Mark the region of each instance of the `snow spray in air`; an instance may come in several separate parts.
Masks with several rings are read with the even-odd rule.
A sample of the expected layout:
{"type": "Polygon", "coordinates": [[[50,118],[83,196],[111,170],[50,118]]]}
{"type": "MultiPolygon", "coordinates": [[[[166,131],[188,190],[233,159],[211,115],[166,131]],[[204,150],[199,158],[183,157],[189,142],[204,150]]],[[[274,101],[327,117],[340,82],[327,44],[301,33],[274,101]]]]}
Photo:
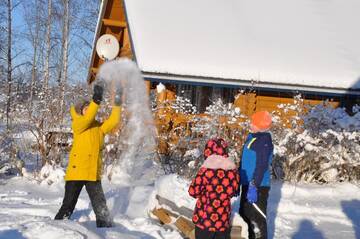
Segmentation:
{"type": "Polygon", "coordinates": [[[126,119],[124,120],[119,140],[119,147],[121,151],[120,155],[115,164],[108,167],[107,172],[113,183],[123,183],[130,180],[138,179],[150,169],[152,165],[152,160],[146,160],[152,157],[156,146],[155,141],[155,129],[150,108],[149,98],[146,89],[145,83],[140,71],[133,61],[123,58],[121,59],[110,61],[103,64],[99,71],[98,80],[104,81],[106,88],[121,87],[125,100],[123,103],[123,111],[125,111],[126,119]]]}

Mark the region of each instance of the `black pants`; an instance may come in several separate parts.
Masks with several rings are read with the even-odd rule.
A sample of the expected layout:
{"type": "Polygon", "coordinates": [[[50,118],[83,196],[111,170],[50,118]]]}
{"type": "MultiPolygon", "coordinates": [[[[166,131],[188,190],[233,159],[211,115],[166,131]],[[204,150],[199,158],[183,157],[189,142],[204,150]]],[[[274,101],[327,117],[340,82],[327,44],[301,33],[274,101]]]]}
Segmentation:
{"type": "Polygon", "coordinates": [[[226,230],[228,231],[220,232],[213,232],[201,229],[199,227],[195,226],[195,238],[198,239],[230,239],[230,229],[226,230]]]}
{"type": "Polygon", "coordinates": [[[88,194],[94,211],[96,216],[96,221],[97,227],[112,227],[111,223],[110,214],[106,204],[106,200],[104,194],[101,183],[101,181],[66,181],[65,188],[65,193],[62,205],[59,211],[55,217],[56,220],[59,220],[69,218],[72,214],[74,210],[79,196],[82,189],[84,185],[88,194]]]}
{"type": "MultiPolygon", "coordinates": [[[[248,190],[248,186],[243,185],[241,191],[240,208],[239,212],[244,220],[248,225],[249,239],[267,239],[267,226],[266,219],[255,209],[253,205],[248,202],[246,198],[248,190]]],[[[267,204],[268,196],[270,188],[268,187],[258,187],[258,200],[256,204],[266,216],[267,204]]]]}

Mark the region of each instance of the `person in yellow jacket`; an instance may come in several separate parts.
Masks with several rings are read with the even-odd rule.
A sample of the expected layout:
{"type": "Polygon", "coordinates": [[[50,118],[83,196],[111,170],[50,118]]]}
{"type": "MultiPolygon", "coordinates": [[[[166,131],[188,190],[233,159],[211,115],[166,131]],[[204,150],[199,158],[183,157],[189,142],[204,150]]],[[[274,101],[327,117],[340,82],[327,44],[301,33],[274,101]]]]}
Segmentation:
{"type": "Polygon", "coordinates": [[[68,166],[66,171],[65,180],[65,193],[62,205],[59,211],[55,217],[56,220],[67,219],[72,215],[82,188],[85,186],[93,208],[96,215],[96,223],[97,227],[111,227],[112,223],[101,183],[101,179],[102,159],[101,154],[104,142],[104,136],[115,128],[120,121],[121,109],[121,91],[117,89],[114,104],[110,117],[102,123],[95,120],[96,115],[103,96],[103,88],[99,85],[95,85],[93,97],[91,102],[83,102],[71,107],[70,111],[72,119],[73,143],[70,153],[68,166]]]}

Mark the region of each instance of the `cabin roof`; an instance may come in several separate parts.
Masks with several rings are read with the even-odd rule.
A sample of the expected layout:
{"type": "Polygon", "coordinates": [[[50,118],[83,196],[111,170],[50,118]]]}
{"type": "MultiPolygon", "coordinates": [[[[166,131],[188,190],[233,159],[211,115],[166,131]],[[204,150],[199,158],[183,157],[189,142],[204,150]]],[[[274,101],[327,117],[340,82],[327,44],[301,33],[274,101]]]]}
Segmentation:
{"type": "Polygon", "coordinates": [[[241,85],[252,85],[268,87],[302,89],[316,91],[357,93],[360,89],[360,29],[356,23],[360,22],[358,11],[360,4],[359,0],[307,0],[303,1],[293,0],[275,0],[271,1],[249,0],[229,0],[225,1],[211,0],[150,0],[124,0],[127,19],[132,45],[132,50],[138,65],[148,79],[162,79],[206,83],[241,85]]]}
{"type": "MultiPolygon", "coordinates": [[[[360,29],[357,25],[360,20],[360,15],[356,13],[360,6],[360,0],[307,0],[303,1],[287,0],[262,1],[258,0],[199,0],[195,1],[185,0],[103,0],[99,16],[94,43],[102,34],[109,33],[118,36],[122,49],[120,55],[131,57],[135,59],[145,78],[151,80],[191,83],[260,87],[279,89],[313,91],[320,92],[360,94],[360,29]]],[[[94,80],[98,67],[102,62],[95,53],[94,47],[90,65],[88,81],[94,80]]]]}

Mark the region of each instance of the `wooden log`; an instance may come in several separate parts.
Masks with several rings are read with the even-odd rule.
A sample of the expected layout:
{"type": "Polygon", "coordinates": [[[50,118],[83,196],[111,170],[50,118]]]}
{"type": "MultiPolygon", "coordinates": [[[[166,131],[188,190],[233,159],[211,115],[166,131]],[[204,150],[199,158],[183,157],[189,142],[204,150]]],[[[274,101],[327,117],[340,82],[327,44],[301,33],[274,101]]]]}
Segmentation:
{"type": "Polygon", "coordinates": [[[162,208],[156,209],[156,208],[152,210],[152,213],[157,217],[158,217],[161,222],[165,224],[170,224],[172,222],[171,218],[167,212],[162,208]]]}
{"type": "Polygon", "coordinates": [[[178,218],[180,215],[174,212],[164,208],[160,208],[170,216],[174,218],[178,218]]]}
{"type": "Polygon", "coordinates": [[[176,220],[175,225],[185,236],[191,239],[195,239],[195,225],[188,219],[182,216],[181,216],[176,220]]]}

